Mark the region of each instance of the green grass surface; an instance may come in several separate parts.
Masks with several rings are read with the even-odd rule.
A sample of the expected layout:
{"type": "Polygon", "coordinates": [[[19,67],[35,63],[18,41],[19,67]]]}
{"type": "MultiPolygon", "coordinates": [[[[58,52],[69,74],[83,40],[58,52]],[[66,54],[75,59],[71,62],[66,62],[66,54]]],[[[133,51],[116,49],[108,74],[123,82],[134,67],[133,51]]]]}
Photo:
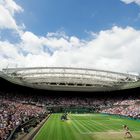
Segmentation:
{"type": "Polygon", "coordinates": [[[34,140],[123,140],[130,139],[130,138],[124,138],[125,131],[123,130],[122,125],[127,124],[133,136],[134,137],[130,140],[140,140],[140,123],[139,121],[131,120],[125,118],[121,118],[113,116],[111,116],[100,114],[68,114],[69,120],[65,121],[61,121],[60,118],[61,114],[52,114],[50,117],[39,131],[34,138],[34,140]]]}

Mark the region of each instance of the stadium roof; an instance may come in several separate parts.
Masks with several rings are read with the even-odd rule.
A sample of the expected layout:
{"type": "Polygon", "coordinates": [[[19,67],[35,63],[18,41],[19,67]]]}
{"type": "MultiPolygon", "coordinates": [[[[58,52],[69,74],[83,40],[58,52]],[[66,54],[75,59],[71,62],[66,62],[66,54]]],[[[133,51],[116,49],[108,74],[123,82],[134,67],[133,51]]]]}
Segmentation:
{"type": "Polygon", "coordinates": [[[136,74],[124,73],[113,72],[109,71],[92,69],[63,67],[33,67],[29,68],[11,68],[3,69],[0,73],[0,77],[1,77],[13,83],[29,87],[41,89],[52,90],[73,91],[109,91],[126,89],[138,87],[140,86],[140,76],[136,74]]]}

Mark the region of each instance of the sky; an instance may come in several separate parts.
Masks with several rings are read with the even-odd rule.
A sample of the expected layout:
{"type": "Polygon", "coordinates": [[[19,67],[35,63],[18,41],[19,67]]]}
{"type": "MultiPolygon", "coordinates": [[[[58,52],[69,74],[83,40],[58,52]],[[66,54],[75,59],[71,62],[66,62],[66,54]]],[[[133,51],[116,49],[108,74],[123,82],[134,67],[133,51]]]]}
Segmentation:
{"type": "Polygon", "coordinates": [[[51,66],[66,67],[74,67],[89,68],[122,72],[140,72],[140,4],[140,0],[35,0],[0,0],[0,70],[7,67],[31,67],[40,66],[47,67],[51,66]]]}

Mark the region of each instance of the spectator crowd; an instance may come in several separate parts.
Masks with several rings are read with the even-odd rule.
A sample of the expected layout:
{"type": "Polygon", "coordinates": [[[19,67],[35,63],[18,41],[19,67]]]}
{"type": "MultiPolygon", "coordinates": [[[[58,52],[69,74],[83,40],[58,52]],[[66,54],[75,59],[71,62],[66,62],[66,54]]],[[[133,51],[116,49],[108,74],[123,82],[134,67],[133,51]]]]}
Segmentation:
{"type": "Polygon", "coordinates": [[[107,97],[109,96],[101,97],[87,97],[89,98],[81,97],[52,97],[45,95],[36,95],[30,94],[10,93],[0,92],[0,140],[6,140],[12,131],[20,124],[28,120],[32,117],[37,117],[41,114],[45,113],[47,107],[69,107],[73,106],[78,107],[93,107],[97,108],[97,111],[101,113],[115,114],[122,115],[135,118],[140,118],[140,97],[130,97],[132,96],[126,97],[116,97],[107,97]]]}
{"type": "Polygon", "coordinates": [[[103,113],[114,114],[121,115],[134,118],[140,118],[140,97],[136,98],[130,98],[123,100],[121,100],[121,99],[113,103],[113,101],[111,107],[107,107],[101,110],[100,112],[103,113]]]}
{"type": "Polygon", "coordinates": [[[4,96],[0,94],[0,140],[6,140],[14,129],[19,125],[29,120],[29,119],[33,117],[37,117],[41,114],[45,113],[47,111],[44,108],[37,105],[28,104],[22,100],[22,97],[20,100],[15,97],[12,98],[12,99],[6,95],[7,96],[4,96]]]}

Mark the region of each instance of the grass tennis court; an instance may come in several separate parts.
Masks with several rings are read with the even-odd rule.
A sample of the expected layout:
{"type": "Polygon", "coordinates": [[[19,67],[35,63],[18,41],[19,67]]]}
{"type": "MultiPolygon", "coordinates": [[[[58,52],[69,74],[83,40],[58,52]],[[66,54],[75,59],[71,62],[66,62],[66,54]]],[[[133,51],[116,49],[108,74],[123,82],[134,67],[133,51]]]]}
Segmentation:
{"type": "Polygon", "coordinates": [[[128,138],[124,138],[124,134],[125,132],[123,129],[122,125],[127,124],[130,129],[131,132],[133,136],[134,137],[130,139],[133,140],[140,140],[140,121],[131,120],[124,118],[120,118],[115,116],[111,116],[100,114],[69,114],[68,116],[69,120],[65,121],[61,121],[60,118],[62,114],[52,114],[48,120],[47,120],[43,126],[38,132],[34,138],[34,140],[123,140],[128,138]]]}

